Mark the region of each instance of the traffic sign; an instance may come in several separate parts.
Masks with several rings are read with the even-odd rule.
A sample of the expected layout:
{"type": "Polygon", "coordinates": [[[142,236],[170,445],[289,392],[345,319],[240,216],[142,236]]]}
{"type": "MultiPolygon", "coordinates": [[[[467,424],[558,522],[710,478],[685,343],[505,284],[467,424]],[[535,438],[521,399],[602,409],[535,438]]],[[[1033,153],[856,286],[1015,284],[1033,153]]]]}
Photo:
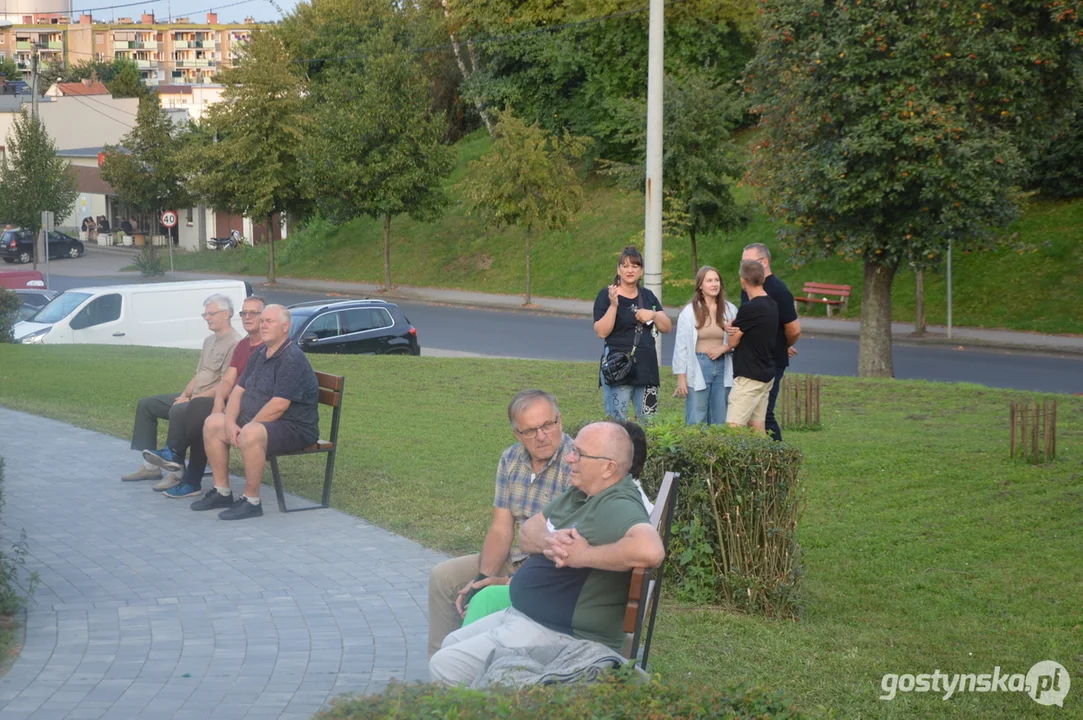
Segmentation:
{"type": "Polygon", "coordinates": [[[161,218],[161,222],[164,227],[172,228],[176,226],[178,220],[176,212],[167,210],[162,213],[161,218]]]}

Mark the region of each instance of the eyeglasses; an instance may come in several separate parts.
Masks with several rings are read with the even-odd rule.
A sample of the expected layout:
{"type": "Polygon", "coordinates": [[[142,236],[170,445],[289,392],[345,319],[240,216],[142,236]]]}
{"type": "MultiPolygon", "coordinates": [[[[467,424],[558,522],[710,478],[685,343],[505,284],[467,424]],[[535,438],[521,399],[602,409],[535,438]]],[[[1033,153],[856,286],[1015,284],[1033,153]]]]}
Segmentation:
{"type": "Polygon", "coordinates": [[[539,432],[547,435],[555,430],[560,421],[559,414],[556,419],[547,422],[540,426],[523,430],[516,429],[515,432],[526,439],[535,439],[539,432]]]}
{"type": "Polygon", "coordinates": [[[568,459],[573,462],[577,462],[582,459],[597,459],[601,460],[612,461],[612,458],[604,456],[598,456],[586,454],[582,452],[573,445],[571,450],[567,454],[568,459]]]}
{"type": "Polygon", "coordinates": [[[206,312],[202,312],[202,319],[209,319],[215,315],[219,314],[227,311],[223,309],[222,310],[218,310],[210,313],[206,312]]]}
{"type": "Polygon", "coordinates": [[[239,313],[241,317],[257,317],[261,315],[263,311],[245,311],[243,310],[239,313]]]}

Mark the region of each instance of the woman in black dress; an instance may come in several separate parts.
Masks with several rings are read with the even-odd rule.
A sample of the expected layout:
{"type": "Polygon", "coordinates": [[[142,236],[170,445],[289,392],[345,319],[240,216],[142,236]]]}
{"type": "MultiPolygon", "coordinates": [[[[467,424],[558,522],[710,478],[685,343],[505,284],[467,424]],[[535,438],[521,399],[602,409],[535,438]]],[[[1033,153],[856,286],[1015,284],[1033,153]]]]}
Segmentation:
{"type": "Polygon", "coordinates": [[[644,417],[644,397],[648,387],[658,388],[660,377],[652,327],[663,333],[670,332],[671,322],[664,312],[660,301],[653,293],[640,285],[643,275],[643,257],[637,248],[628,245],[621,253],[614,284],[600,291],[595,301],[593,314],[595,332],[605,340],[603,359],[612,351],[630,353],[635,345],[634,367],[630,375],[619,385],[609,385],[599,373],[605,411],[608,416],[618,421],[628,419],[629,406],[634,405],[637,419],[644,417]],[[636,341],[636,328],[640,331],[636,341]]]}

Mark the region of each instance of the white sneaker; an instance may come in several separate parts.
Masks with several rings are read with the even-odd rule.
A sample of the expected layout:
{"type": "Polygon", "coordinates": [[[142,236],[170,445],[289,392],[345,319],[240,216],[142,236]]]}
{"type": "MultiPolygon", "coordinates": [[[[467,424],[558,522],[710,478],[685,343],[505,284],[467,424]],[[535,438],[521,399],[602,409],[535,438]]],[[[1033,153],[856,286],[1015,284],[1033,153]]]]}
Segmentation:
{"type": "Polygon", "coordinates": [[[153,486],[153,490],[160,492],[167,490],[181,483],[183,475],[183,473],[179,471],[167,473],[161,481],[153,486]]]}

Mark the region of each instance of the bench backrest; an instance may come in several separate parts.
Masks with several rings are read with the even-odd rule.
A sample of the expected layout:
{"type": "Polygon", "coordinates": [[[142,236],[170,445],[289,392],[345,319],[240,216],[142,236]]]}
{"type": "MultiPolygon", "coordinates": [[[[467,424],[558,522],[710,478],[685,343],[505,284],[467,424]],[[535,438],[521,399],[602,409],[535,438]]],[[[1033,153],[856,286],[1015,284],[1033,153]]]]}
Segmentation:
{"type": "Polygon", "coordinates": [[[807,282],[804,286],[802,292],[806,294],[829,294],[847,297],[850,295],[852,287],[848,285],[842,285],[811,282],[807,282]]]}
{"type": "MultiPolygon", "coordinates": [[[[646,669],[665,565],[665,559],[658,568],[633,568],[623,630],[633,636],[627,654],[630,661],[638,659],[640,668],[646,669]],[[643,638],[643,651],[639,654],[639,646],[643,638]],[[642,634],[646,623],[646,635],[642,634]]],[[[677,495],[678,473],[666,472],[660,487],[650,519],[652,525],[658,533],[668,554],[670,531],[677,495]]]]}
{"type": "Polygon", "coordinates": [[[321,372],[315,372],[316,377],[319,385],[319,403],[335,408],[340,407],[342,402],[342,392],[344,384],[344,377],[321,372]]]}

